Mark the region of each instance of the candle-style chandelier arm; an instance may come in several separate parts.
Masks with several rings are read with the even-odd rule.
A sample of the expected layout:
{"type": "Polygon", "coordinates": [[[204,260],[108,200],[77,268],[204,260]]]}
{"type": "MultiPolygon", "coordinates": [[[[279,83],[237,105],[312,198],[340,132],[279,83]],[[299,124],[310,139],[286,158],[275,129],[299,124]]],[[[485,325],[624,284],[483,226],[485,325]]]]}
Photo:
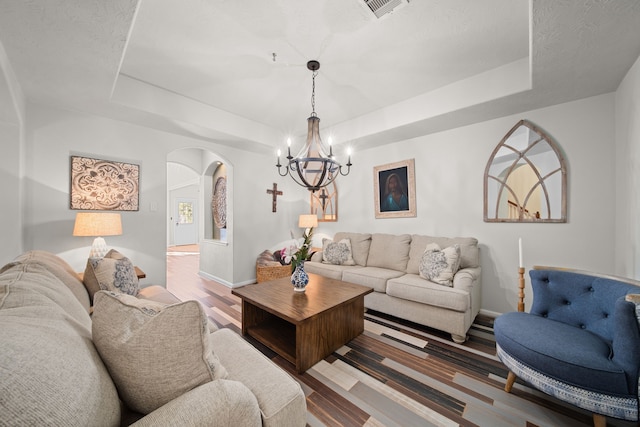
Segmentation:
{"type": "Polygon", "coordinates": [[[283,177],[289,174],[289,168],[287,167],[286,166],[285,171],[283,174],[281,170],[282,165],[281,165],[279,161],[276,165],[276,166],[278,169],[278,171],[279,175],[283,177]]]}
{"type": "Polygon", "coordinates": [[[352,164],[349,156],[347,164],[344,166],[347,166],[347,171],[345,174],[342,169],[342,165],[340,165],[339,170],[340,175],[345,176],[346,176],[349,174],[352,164]]]}

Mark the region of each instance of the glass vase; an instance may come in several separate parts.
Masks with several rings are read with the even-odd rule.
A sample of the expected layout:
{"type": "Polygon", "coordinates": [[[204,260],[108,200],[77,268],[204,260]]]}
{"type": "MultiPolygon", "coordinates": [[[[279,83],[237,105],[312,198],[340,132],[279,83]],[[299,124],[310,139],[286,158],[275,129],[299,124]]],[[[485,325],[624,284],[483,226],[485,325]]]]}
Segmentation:
{"type": "Polygon", "coordinates": [[[305,272],[304,267],[304,262],[299,262],[296,266],[291,276],[291,282],[294,288],[294,291],[299,292],[304,292],[307,285],[309,281],[309,275],[305,272]]]}

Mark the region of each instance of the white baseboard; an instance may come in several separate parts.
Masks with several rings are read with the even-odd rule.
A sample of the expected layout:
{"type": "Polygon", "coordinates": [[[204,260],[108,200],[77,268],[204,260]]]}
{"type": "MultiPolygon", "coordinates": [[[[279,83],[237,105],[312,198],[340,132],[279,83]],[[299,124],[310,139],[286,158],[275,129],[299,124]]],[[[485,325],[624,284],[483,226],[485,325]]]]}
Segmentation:
{"type": "Polygon", "coordinates": [[[502,313],[497,312],[483,309],[480,309],[479,313],[483,315],[495,318],[501,315],[502,313]]]}
{"type": "Polygon", "coordinates": [[[205,272],[199,270],[198,274],[202,277],[206,279],[215,281],[226,286],[230,288],[236,288],[255,283],[255,279],[237,283],[232,283],[220,278],[205,272]]]}

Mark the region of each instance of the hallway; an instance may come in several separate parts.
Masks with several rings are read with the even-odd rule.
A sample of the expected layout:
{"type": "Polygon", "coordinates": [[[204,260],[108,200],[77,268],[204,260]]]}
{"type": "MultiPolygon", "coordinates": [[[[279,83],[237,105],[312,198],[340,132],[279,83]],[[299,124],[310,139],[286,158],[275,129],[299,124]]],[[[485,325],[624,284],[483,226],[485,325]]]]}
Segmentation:
{"type": "Polygon", "coordinates": [[[214,281],[203,278],[198,274],[199,268],[199,250],[198,245],[185,245],[167,247],[167,289],[183,301],[193,299],[199,301],[204,307],[206,313],[218,326],[229,327],[237,332],[241,330],[241,312],[240,299],[231,294],[231,288],[214,281]]]}

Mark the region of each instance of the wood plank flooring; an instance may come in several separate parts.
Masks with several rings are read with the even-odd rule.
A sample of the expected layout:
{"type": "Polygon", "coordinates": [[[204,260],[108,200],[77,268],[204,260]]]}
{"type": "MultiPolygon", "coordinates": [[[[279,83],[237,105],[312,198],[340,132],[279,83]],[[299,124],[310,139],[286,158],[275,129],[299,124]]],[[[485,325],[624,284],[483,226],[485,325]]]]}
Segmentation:
{"type": "MultiPolygon", "coordinates": [[[[297,374],[293,365],[251,338],[245,338],[300,383],[307,397],[308,426],[458,426],[592,426],[591,415],[543,394],[517,381],[511,394],[503,391],[507,371],[496,357],[492,329],[492,319],[480,316],[470,331],[470,339],[462,345],[454,344],[447,334],[375,312],[365,313],[365,332],[302,374],[297,374]]],[[[170,248],[167,257],[167,288],[181,300],[194,299],[202,303],[209,317],[220,327],[226,327],[241,335],[241,312],[240,299],[231,294],[230,288],[199,276],[197,246],[170,248]]],[[[626,427],[639,425],[608,418],[608,425],[626,427]]]]}

